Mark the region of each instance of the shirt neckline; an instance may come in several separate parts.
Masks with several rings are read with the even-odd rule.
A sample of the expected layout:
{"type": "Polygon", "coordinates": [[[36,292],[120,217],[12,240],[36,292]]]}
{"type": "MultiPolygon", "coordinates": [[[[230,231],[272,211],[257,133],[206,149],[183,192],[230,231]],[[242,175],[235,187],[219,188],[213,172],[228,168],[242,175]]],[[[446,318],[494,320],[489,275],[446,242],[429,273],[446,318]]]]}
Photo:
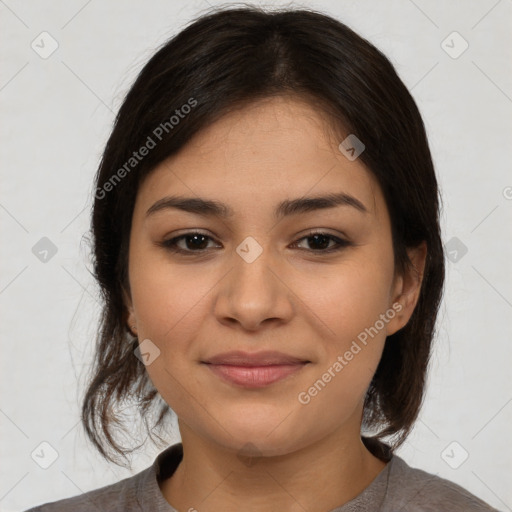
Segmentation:
{"type": "MultiPolygon", "coordinates": [[[[167,512],[178,512],[165,498],[160,488],[159,483],[172,476],[183,458],[183,444],[179,442],[168,447],[157,456],[152,465],[145,471],[145,475],[140,481],[137,490],[137,499],[142,511],[167,512]]],[[[362,438],[368,449],[387,464],[370,483],[367,487],[350,501],[330,511],[331,512],[351,512],[356,510],[378,510],[386,498],[391,470],[397,457],[387,444],[380,442],[367,444],[367,439],[362,438]],[[375,499],[379,500],[379,505],[375,509],[375,499]]]]}

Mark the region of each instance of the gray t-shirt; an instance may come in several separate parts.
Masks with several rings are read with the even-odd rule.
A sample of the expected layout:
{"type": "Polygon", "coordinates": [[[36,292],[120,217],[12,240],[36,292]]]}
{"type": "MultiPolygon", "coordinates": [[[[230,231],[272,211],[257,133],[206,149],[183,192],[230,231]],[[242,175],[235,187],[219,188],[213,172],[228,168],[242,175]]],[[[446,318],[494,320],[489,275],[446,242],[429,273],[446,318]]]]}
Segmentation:
{"type": "MultiPolygon", "coordinates": [[[[369,485],[355,498],[330,512],[464,512],[497,511],[455,483],[419,469],[410,467],[404,460],[395,454],[390,454],[386,466],[369,485]]],[[[169,447],[157,456],[153,465],[133,476],[116,483],[83,494],[78,496],[41,505],[26,511],[32,512],[178,512],[165,499],[157,483],[170,477],[174,472],[182,459],[183,453],[182,443],[178,443],[169,447]]]]}

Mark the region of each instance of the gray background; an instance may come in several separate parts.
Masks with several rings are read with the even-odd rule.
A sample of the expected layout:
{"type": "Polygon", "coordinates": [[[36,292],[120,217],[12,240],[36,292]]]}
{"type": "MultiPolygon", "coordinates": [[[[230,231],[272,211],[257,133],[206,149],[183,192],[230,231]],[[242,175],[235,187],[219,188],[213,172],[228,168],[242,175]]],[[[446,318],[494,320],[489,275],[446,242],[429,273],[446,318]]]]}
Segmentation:
{"type": "MultiPolygon", "coordinates": [[[[151,446],[135,455],[132,472],[104,463],[85,440],[78,421],[79,404],[99,310],[86,241],[93,190],[92,180],[117,109],[137,72],[160,44],[215,2],[116,1],[80,0],[33,2],[0,0],[1,74],[0,82],[2,187],[0,200],[1,250],[0,301],[2,339],[0,417],[0,511],[11,511],[70,496],[120,480],[148,466],[159,450],[151,446]],[[39,443],[48,442],[59,456],[47,470],[39,466],[51,462],[52,449],[39,443]],[[49,56],[43,54],[51,50],[54,39],[59,47],[49,56]]],[[[332,1],[292,4],[320,9],[337,17],[375,44],[389,57],[416,100],[424,118],[444,198],[443,231],[449,254],[447,282],[425,404],[412,435],[398,453],[410,464],[458,483],[501,510],[512,510],[512,450],[510,440],[512,417],[512,391],[510,381],[512,290],[511,259],[512,175],[510,171],[512,124],[512,73],[511,0],[451,1],[432,0],[332,1]]],[[[171,442],[178,440],[176,429],[170,435],[171,442]]]]}

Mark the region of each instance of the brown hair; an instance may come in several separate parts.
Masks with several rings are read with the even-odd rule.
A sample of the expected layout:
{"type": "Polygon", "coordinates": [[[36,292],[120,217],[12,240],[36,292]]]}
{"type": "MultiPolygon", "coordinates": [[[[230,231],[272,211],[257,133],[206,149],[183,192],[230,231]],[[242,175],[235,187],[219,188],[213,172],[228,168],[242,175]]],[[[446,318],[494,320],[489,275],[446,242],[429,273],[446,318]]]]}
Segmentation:
{"type": "Polygon", "coordinates": [[[426,240],[428,252],[419,300],[408,325],[386,339],[381,360],[365,397],[362,427],[378,430],[368,441],[377,447],[384,437],[393,438],[392,450],[404,441],[418,415],[423,398],[427,368],[444,279],[444,261],[439,222],[439,196],[436,178],[423,122],[415,102],[388,59],[375,47],[342,23],[324,14],[310,10],[278,10],[269,12],[257,7],[248,6],[216,10],[200,17],[163,45],[145,65],[127,94],[117,116],[96,176],[96,191],[92,217],[92,235],[95,277],[99,283],[104,304],[91,378],[83,401],[82,419],[87,435],[103,456],[117,463],[116,456],[128,454],[130,447],[119,444],[115,435],[126,426],[120,415],[119,404],[127,402],[136,405],[153,441],[154,427],[162,427],[171,410],[152,385],[144,366],[133,353],[138,344],[126,327],[127,314],[122,291],[130,289],[127,277],[129,236],[135,199],[141,181],[161,162],[181,149],[192,137],[231,109],[258,99],[280,95],[297,95],[322,108],[343,133],[354,133],[366,146],[359,158],[379,181],[390,213],[396,268],[402,271],[409,265],[406,249],[426,240]],[[155,135],[158,126],[158,143],[142,158],[132,161],[133,154],[155,135]],[[176,124],[171,118],[181,105],[194,105],[176,124]]]}

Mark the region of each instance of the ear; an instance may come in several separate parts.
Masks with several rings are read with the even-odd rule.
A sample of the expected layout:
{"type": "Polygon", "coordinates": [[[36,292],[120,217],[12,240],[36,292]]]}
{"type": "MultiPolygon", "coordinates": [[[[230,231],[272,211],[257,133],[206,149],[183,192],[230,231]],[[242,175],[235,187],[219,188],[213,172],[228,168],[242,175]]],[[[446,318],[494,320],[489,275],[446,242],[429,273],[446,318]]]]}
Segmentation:
{"type": "Polygon", "coordinates": [[[130,332],[135,336],[137,336],[137,332],[136,325],[137,325],[136,318],[133,306],[130,292],[122,285],[121,288],[123,297],[123,301],[125,305],[126,311],[126,329],[130,332]]]}
{"type": "Polygon", "coordinates": [[[407,249],[407,253],[410,261],[410,263],[402,273],[395,275],[391,297],[391,305],[396,314],[387,326],[387,335],[393,334],[406,325],[413,313],[419,298],[425,267],[427,252],[427,246],[425,240],[417,246],[407,249]]]}

